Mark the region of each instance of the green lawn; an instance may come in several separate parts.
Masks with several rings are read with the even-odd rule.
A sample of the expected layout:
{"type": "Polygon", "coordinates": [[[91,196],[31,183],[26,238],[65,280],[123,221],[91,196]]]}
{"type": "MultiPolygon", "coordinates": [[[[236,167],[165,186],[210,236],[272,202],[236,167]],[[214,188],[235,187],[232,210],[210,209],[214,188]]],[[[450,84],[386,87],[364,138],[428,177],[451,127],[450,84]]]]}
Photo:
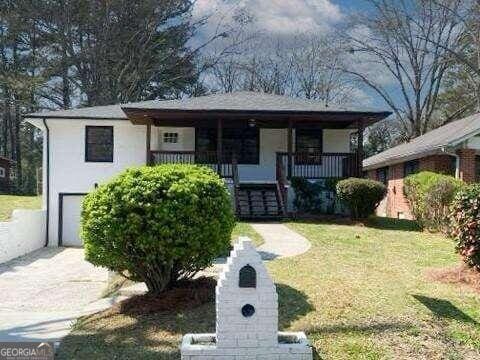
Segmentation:
{"type": "Polygon", "coordinates": [[[41,209],[41,196],[24,196],[4,195],[0,195],[0,221],[6,221],[10,219],[12,211],[15,209],[41,209]]]}
{"type": "Polygon", "coordinates": [[[237,241],[239,236],[247,236],[252,240],[253,244],[257,247],[263,244],[264,242],[263,238],[247,223],[243,222],[237,222],[237,223],[233,230],[232,235],[232,242],[233,242],[237,241]]]}
{"type": "MultiPolygon", "coordinates": [[[[278,286],[280,329],[305,330],[321,359],[480,359],[480,295],[465,288],[429,281],[425,273],[432,269],[455,266],[459,263],[451,242],[439,235],[416,232],[407,222],[375,221],[371,227],[297,222],[286,224],[312,241],[311,251],[298,257],[279,259],[268,263],[269,270],[278,286]]],[[[215,308],[213,302],[193,309],[139,316],[125,315],[107,311],[81,319],[59,347],[60,359],[109,358],[179,359],[178,346],[182,334],[189,332],[213,332],[215,328],[215,308]]]]}

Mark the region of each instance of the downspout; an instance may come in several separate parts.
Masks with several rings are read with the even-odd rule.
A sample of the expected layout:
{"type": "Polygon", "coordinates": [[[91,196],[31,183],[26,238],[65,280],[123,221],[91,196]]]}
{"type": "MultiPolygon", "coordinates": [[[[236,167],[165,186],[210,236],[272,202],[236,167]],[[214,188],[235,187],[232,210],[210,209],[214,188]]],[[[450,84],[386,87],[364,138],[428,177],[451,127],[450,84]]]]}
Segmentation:
{"type": "Polygon", "coordinates": [[[46,212],[46,232],[45,247],[47,247],[49,243],[49,224],[50,216],[49,217],[50,210],[50,159],[49,161],[50,155],[50,150],[49,128],[47,124],[46,118],[43,118],[43,124],[45,128],[45,137],[44,141],[46,141],[46,170],[45,168],[46,174],[46,212]]]}
{"type": "Polygon", "coordinates": [[[448,151],[448,148],[446,147],[442,147],[441,151],[447,155],[453,156],[455,159],[455,178],[458,179],[460,178],[460,159],[459,155],[454,152],[448,151]]]}

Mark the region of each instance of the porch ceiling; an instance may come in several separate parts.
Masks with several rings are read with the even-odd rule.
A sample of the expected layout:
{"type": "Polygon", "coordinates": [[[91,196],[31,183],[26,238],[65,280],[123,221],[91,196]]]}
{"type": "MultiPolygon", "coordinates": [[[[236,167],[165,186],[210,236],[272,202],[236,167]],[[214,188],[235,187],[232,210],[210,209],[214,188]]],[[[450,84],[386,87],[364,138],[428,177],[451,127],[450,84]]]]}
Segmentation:
{"type": "Polygon", "coordinates": [[[123,110],[129,119],[133,124],[146,125],[180,127],[193,127],[197,126],[208,127],[215,127],[219,119],[224,120],[224,127],[243,127],[247,126],[249,121],[254,119],[257,127],[264,128],[287,128],[291,119],[293,127],[338,128],[356,128],[358,120],[363,122],[364,126],[368,126],[389,116],[391,112],[365,112],[343,111],[279,111],[217,110],[182,110],[160,109],[144,109],[124,107],[123,110]]]}

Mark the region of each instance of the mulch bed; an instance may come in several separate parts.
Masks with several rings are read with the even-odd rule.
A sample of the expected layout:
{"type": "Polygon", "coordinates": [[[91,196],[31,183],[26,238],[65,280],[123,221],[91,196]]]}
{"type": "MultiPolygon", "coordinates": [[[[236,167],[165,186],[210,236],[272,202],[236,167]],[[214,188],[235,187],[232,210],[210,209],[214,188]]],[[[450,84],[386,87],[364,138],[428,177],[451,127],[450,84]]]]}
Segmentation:
{"type": "Polygon", "coordinates": [[[480,272],[473,270],[462,264],[462,265],[452,268],[438,269],[430,270],[427,275],[431,280],[438,281],[444,283],[455,284],[467,287],[479,293],[480,293],[480,272]]]}
{"type": "Polygon", "coordinates": [[[210,278],[202,277],[194,280],[179,282],[174,288],[167,290],[160,295],[155,296],[147,294],[134,296],[121,302],[112,309],[115,312],[123,314],[134,315],[148,314],[160,312],[168,312],[186,309],[196,307],[205,303],[215,300],[215,292],[216,280],[210,278]]]}

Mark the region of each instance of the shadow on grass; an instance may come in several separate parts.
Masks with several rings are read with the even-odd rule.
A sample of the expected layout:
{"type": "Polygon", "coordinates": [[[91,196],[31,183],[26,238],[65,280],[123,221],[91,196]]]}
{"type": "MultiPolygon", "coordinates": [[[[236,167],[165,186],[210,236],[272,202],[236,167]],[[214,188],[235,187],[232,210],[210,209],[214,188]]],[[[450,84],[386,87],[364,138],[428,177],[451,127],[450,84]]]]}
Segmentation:
{"type": "Polygon", "coordinates": [[[432,298],[420,295],[412,295],[414,298],[430,310],[432,313],[441,318],[457,320],[458,321],[471,324],[478,325],[477,321],[472,318],[459,309],[448,300],[432,298]]]}
{"type": "MultiPolygon", "coordinates": [[[[146,359],[180,359],[179,347],[182,335],[188,333],[215,333],[215,305],[213,301],[193,308],[186,308],[174,311],[140,315],[119,313],[113,309],[81,318],[75,326],[72,332],[64,338],[58,350],[57,359],[129,359],[133,358],[146,359]]],[[[314,309],[309,303],[305,294],[285,284],[276,284],[279,297],[279,318],[280,328],[286,328],[293,322],[314,309]]]]}
{"type": "Polygon", "coordinates": [[[284,284],[276,284],[276,289],[277,289],[279,304],[278,302],[279,312],[279,325],[280,329],[288,328],[292,323],[315,309],[308,301],[308,297],[303,292],[284,284]]]}
{"type": "Polygon", "coordinates": [[[374,334],[390,332],[395,332],[408,330],[412,328],[412,325],[408,323],[388,322],[382,322],[378,323],[356,324],[349,325],[341,324],[342,325],[319,326],[314,326],[304,330],[309,334],[319,333],[322,334],[352,333],[359,334],[374,334]]]}
{"type": "Polygon", "coordinates": [[[339,216],[319,217],[303,218],[302,217],[290,219],[289,221],[300,224],[312,224],[335,225],[358,226],[363,226],[383,230],[413,231],[421,231],[421,229],[417,222],[412,220],[390,218],[373,216],[365,220],[353,220],[347,217],[339,216]]]}
{"type": "Polygon", "coordinates": [[[371,217],[365,221],[365,225],[368,227],[385,230],[411,231],[420,231],[421,229],[417,222],[412,220],[400,219],[391,218],[383,217],[378,217],[374,216],[376,217],[371,217]]]}

